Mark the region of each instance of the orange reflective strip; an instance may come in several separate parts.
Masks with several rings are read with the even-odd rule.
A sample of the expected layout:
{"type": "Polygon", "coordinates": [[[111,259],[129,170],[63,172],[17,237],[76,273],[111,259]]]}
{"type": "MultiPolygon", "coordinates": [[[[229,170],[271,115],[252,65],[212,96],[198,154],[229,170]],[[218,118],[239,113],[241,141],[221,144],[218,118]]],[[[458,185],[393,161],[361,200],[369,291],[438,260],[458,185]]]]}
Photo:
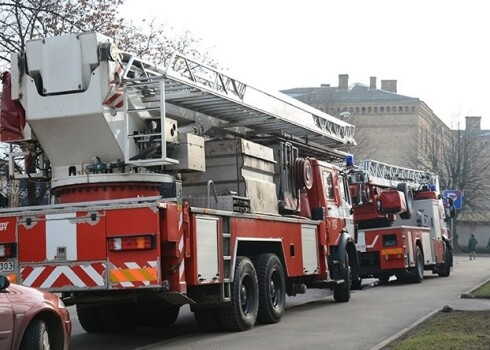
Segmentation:
{"type": "Polygon", "coordinates": [[[7,277],[11,283],[16,283],[17,277],[15,274],[11,274],[13,275],[8,275],[7,277]]]}
{"type": "Polygon", "coordinates": [[[146,281],[150,281],[157,280],[157,273],[156,268],[142,268],[138,269],[115,269],[110,271],[110,282],[125,282],[146,281]]]}
{"type": "Polygon", "coordinates": [[[382,252],[383,255],[390,255],[403,254],[403,249],[401,248],[393,248],[389,249],[383,249],[382,252]]]}
{"type": "Polygon", "coordinates": [[[111,283],[114,283],[124,281],[126,280],[125,276],[122,274],[121,270],[117,269],[112,269],[114,270],[110,270],[110,274],[109,279],[111,283]]]}

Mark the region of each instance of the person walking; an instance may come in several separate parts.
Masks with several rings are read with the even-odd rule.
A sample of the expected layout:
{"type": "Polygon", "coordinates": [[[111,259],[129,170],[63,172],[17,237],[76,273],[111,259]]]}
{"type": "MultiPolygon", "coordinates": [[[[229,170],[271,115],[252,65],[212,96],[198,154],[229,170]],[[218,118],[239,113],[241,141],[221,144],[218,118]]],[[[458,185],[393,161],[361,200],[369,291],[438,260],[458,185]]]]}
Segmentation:
{"type": "Polygon", "coordinates": [[[487,244],[487,251],[490,251],[490,236],[487,244]]]}
{"type": "Polygon", "coordinates": [[[477,246],[478,242],[474,234],[471,234],[470,238],[468,242],[468,249],[470,260],[476,260],[476,254],[477,246]]]}

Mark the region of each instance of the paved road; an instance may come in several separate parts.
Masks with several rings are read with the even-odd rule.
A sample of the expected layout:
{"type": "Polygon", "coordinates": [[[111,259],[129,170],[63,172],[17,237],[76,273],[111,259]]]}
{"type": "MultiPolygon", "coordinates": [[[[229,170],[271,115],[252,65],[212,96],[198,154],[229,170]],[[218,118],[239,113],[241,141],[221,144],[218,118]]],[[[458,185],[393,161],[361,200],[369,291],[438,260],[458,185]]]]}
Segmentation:
{"type": "MultiPolygon", "coordinates": [[[[84,333],[80,327],[74,311],[70,307],[74,328],[70,349],[150,349],[154,350],[163,349],[303,349],[371,349],[433,311],[447,305],[460,309],[480,308],[482,303],[466,299],[458,299],[461,294],[490,278],[490,257],[479,257],[474,261],[469,261],[466,256],[457,256],[450,278],[441,278],[426,271],[423,284],[398,284],[395,280],[383,286],[367,287],[360,291],[354,291],[350,302],[343,304],[335,303],[328,290],[311,290],[305,295],[288,299],[286,314],[280,323],[272,325],[258,325],[248,332],[203,334],[197,328],[188,307],[184,307],[175,325],[167,330],[147,328],[130,335],[94,335],[84,333]]],[[[483,306],[490,308],[490,302],[483,302],[483,306]]]]}

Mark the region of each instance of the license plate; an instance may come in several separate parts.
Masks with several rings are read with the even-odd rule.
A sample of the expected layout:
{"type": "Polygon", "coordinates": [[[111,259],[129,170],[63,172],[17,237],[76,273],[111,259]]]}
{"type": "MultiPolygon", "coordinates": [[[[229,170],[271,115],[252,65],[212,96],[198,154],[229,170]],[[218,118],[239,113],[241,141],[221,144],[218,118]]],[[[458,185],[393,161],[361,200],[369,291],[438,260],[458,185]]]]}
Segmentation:
{"type": "Polygon", "coordinates": [[[15,269],[15,262],[13,261],[7,260],[9,261],[0,261],[0,272],[13,272],[15,269]]]}

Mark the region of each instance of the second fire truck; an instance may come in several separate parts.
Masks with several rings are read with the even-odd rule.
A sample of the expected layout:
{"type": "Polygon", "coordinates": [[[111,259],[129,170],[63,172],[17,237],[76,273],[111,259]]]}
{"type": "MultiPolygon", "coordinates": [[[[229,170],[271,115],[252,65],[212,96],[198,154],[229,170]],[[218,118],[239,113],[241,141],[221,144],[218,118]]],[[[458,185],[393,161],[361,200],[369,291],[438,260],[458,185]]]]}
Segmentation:
{"type": "Polygon", "coordinates": [[[452,263],[452,252],[451,235],[447,223],[454,211],[447,207],[439,191],[438,177],[430,173],[404,168],[370,160],[360,162],[359,166],[353,166],[352,158],[348,165],[349,180],[353,199],[354,217],[357,230],[357,246],[359,250],[360,274],[362,278],[375,277],[385,284],[393,275],[399,280],[420,283],[424,277],[424,269],[445,277],[450,275],[452,263]]]}

